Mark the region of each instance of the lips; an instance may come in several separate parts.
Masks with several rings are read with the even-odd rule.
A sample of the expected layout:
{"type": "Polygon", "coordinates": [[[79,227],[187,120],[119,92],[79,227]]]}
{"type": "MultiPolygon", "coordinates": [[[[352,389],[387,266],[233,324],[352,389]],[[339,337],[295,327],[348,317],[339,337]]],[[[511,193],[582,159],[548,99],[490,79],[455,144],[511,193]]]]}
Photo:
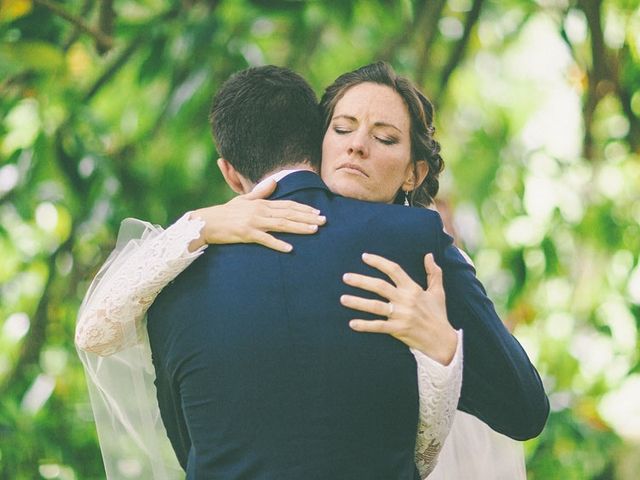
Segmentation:
{"type": "Polygon", "coordinates": [[[349,173],[352,173],[362,175],[366,177],[370,177],[369,176],[359,165],[352,163],[347,163],[340,165],[337,170],[343,170],[349,173]]]}

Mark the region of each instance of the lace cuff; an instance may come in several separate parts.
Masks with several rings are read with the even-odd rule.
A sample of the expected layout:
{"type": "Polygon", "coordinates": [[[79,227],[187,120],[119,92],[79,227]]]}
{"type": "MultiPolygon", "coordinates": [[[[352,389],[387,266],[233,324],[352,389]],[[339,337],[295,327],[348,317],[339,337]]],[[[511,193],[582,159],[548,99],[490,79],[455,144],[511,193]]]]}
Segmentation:
{"type": "Polygon", "coordinates": [[[435,467],[438,455],[451,428],[457,407],[462,383],[463,351],[463,334],[461,329],[457,331],[458,340],[455,354],[449,365],[444,366],[417,350],[411,349],[417,363],[418,383],[420,402],[420,421],[416,443],[415,462],[422,479],[426,478],[435,467]]]}
{"type": "MultiPolygon", "coordinates": [[[[142,236],[127,241],[121,248],[117,247],[94,280],[86,295],[80,311],[76,330],[75,341],[78,348],[103,356],[112,354],[138,342],[143,332],[145,313],[160,291],[180,273],[186,269],[205,249],[206,245],[193,252],[189,252],[188,247],[191,242],[199,237],[204,224],[203,220],[189,218],[189,212],[165,230],[147,223],[134,220],[136,227],[143,227],[142,236]]],[[[125,223],[132,220],[125,220],[121,227],[121,236],[125,227],[125,223]]]]}

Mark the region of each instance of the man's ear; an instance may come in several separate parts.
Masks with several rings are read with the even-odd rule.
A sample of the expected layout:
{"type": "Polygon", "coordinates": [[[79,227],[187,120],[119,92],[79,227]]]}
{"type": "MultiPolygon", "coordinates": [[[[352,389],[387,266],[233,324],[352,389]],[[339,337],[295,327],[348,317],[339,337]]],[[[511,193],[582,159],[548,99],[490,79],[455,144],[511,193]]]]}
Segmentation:
{"type": "Polygon", "coordinates": [[[427,162],[422,160],[416,162],[416,165],[412,167],[408,176],[402,186],[403,190],[408,192],[412,191],[420,185],[424,180],[429,172],[429,168],[427,162]]]}
{"type": "Polygon", "coordinates": [[[240,178],[240,175],[237,171],[225,158],[220,158],[217,160],[217,164],[226,182],[232,190],[236,193],[241,194],[245,193],[243,184],[240,178]]]}

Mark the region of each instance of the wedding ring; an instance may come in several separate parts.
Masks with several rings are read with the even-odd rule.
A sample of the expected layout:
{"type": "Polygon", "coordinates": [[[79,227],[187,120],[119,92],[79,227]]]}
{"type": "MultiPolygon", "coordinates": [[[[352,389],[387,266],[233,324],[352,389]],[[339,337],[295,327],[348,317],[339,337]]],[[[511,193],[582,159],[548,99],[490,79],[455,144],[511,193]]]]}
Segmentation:
{"type": "Polygon", "coordinates": [[[386,316],[390,317],[394,312],[394,306],[392,302],[390,302],[388,303],[389,309],[389,314],[386,316]]]}

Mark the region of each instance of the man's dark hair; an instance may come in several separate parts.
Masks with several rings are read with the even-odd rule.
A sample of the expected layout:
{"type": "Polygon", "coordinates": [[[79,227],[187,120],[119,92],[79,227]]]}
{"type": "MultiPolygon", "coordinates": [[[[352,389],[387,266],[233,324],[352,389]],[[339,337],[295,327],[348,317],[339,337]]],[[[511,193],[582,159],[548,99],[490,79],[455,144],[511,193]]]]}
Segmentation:
{"type": "Polygon", "coordinates": [[[210,114],[210,121],[219,154],[233,165],[240,174],[256,183],[269,172],[288,165],[305,162],[317,169],[320,165],[322,125],[320,112],[315,93],[301,76],[286,68],[274,66],[264,66],[246,69],[231,76],[221,87],[214,99],[210,114]]]}

